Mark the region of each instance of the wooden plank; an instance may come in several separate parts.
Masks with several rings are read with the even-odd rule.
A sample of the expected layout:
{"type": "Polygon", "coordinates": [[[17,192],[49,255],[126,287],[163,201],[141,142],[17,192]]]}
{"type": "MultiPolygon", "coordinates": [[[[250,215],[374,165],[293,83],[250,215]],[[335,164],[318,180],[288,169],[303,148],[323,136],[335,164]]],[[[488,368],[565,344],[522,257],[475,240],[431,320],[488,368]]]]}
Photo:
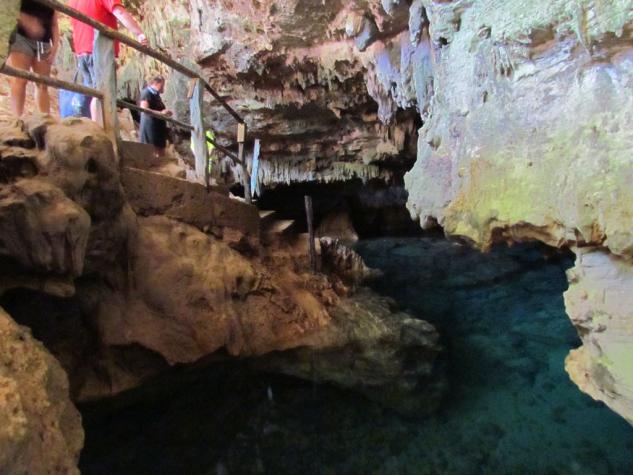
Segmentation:
{"type": "Polygon", "coordinates": [[[49,7],[67,15],[91,26],[108,38],[116,40],[145,54],[169,66],[175,70],[191,78],[200,79],[203,83],[204,87],[223,107],[232,116],[240,123],[245,123],[242,118],[198,73],[188,68],[169,57],[144,45],[122,33],[105,25],[57,0],[34,0],[38,3],[49,7]]]}
{"type": "Polygon", "coordinates": [[[208,149],[206,142],[206,133],[203,118],[203,102],[204,86],[201,80],[197,80],[190,102],[190,117],[193,128],[191,135],[191,139],[192,147],[195,159],[195,169],[196,175],[199,179],[204,180],[205,184],[209,187],[209,181],[208,162],[209,158],[208,149]]]}
{"type": "Polygon", "coordinates": [[[50,87],[58,89],[63,89],[102,99],[103,95],[101,92],[81,85],[60,80],[28,71],[14,68],[5,64],[0,68],[0,72],[9,76],[25,79],[32,82],[45,84],[50,87]]]}
{"type": "Polygon", "coordinates": [[[100,32],[96,32],[94,46],[93,56],[96,86],[98,90],[102,91],[103,97],[100,103],[103,119],[103,126],[105,131],[113,141],[115,148],[119,136],[117,108],[117,88],[115,54],[114,41],[100,32]]]}
{"type": "Polygon", "coordinates": [[[306,195],[304,198],[305,202],[305,205],[307,221],[309,238],[309,249],[310,267],[312,272],[315,273],[317,272],[317,263],[316,254],[315,237],[315,233],[313,221],[313,204],[311,196],[306,195]]]}

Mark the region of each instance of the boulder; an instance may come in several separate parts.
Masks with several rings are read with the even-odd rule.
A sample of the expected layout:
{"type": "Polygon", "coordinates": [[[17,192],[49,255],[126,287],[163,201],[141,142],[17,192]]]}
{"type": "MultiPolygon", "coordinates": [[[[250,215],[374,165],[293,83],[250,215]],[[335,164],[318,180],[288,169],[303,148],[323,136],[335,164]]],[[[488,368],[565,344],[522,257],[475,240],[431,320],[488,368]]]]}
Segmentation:
{"type": "Polygon", "coordinates": [[[82,274],[90,227],[90,218],[86,211],[64,194],[59,188],[40,178],[19,179],[11,184],[0,184],[0,254],[12,258],[26,268],[37,272],[76,276],[82,274]]]}
{"type": "Polygon", "coordinates": [[[68,382],[65,372],[42,344],[33,339],[28,329],[19,326],[0,308],[0,472],[7,474],[80,474],[77,465],[84,438],[80,415],[69,399],[68,382]]]}
{"type": "Polygon", "coordinates": [[[339,305],[331,311],[332,323],[322,331],[304,339],[302,347],[296,349],[263,357],[256,364],[265,369],[360,392],[367,397],[408,416],[425,416],[436,410],[447,387],[443,367],[438,358],[442,351],[438,333],[432,325],[425,321],[416,319],[405,313],[394,311],[391,302],[366,290],[362,290],[350,298],[342,299],[339,305]]]}
{"type": "Polygon", "coordinates": [[[567,272],[571,287],[565,294],[566,309],[582,340],[583,346],[571,352],[566,361],[566,369],[573,381],[585,392],[595,399],[602,401],[633,424],[633,320],[633,267],[629,262],[598,249],[576,250],[577,258],[575,267],[567,272]]]}

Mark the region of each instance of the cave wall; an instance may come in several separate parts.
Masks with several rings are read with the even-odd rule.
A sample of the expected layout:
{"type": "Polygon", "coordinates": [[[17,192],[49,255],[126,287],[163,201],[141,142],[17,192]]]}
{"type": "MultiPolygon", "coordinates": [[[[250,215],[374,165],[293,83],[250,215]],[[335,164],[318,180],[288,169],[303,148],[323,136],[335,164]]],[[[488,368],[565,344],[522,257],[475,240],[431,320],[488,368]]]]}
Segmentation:
{"type": "MultiPolygon", "coordinates": [[[[497,242],[536,239],[553,246],[573,248],[579,257],[566,305],[585,345],[569,357],[568,370],[580,387],[631,420],[631,368],[628,357],[633,351],[632,314],[623,307],[616,311],[609,307],[610,296],[631,291],[628,278],[607,279],[629,266],[633,257],[633,204],[630,124],[633,72],[631,41],[633,2],[492,0],[321,2],[215,2],[191,0],[191,36],[197,61],[213,82],[254,125],[254,132],[264,138],[264,179],[266,183],[344,180],[357,176],[389,180],[391,162],[405,159],[411,137],[408,113],[415,111],[420,125],[415,165],[405,178],[410,213],[424,228],[440,224],[448,235],[461,238],[485,250],[497,242]],[[584,263],[596,261],[582,258],[585,248],[591,248],[605,275],[602,284],[584,263]],[[584,305],[574,305],[577,286],[589,287],[584,305]],[[586,324],[604,314],[612,317],[599,324],[586,324]],[[595,290],[605,285],[604,296],[595,290]],[[578,379],[580,366],[585,382],[578,379]]],[[[218,120],[222,114],[210,105],[206,112],[218,120]]]]}
{"type": "Polygon", "coordinates": [[[15,27],[15,22],[19,13],[20,1],[16,0],[5,0],[2,5],[3,7],[3,15],[0,21],[0,65],[4,64],[8,53],[9,38],[15,27]]]}
{"type": "MultiPolygon", "coordinates": [[[[146,3],[140,9],[150,42],[200,70],[213,86],[245,119],[250,131],[247,155],[252,151],[252,138],[260,138],[262,142],[260,182],[265,186],[306,182],[342,182],[354,179],[392,181],[412,165],[416,154],[417,132],[420,122],[416,104],[424,102],[431,88],[431,76],[414,73],[415,60],[429,62],[428,42],[415,47],[410,38],[407,2],[394,2],[388,15],[378,1],[341,2],[337,0],[314,2],[301,0],[248,2],[242,1],[170,0],[159,10],[146,3]]],[[[180,119],[188,120],[187,83],[181,76],[159,68],[153,60],[143,60],[133,53],[125,53],[119,81],[119,92],[133,97],[145,78],[158,70],[169,76],[165,98],[180,119]]],[[[208,94],[205,103],[205,115],[221,141],[228,146],[235,143],[236,123],[208,94]]],[[[241,182],[237,168],[234,172],[236,182],[241,182]]]]}
{"type": "Polygon", "coordinates": [[[566,296],[567,310],[583,341],[582,348],[573,352],[567,360],[567,369],[578,386],[631,421],[633,416],[632,399],[633,314],[626,302],[633,289],[630,277],[633,254],[633,162],[630,155],[633,138],[629,127],[633,102],[632,1],[460,1],[444,2],[424,0],[433,50],[433,91],[428,118],[420,132],[416,165],[404,179],[410,195],[408,209],[425,226],[439,222],[449,235],[460,237],[485,249],[497,242],[536,239],[551,245],[573,247],[579,259],[570,274],[570,289],[566,296]]]}
{"type": "Polygon", "coordinates": [[[4,310],[0,307],[0,472],[7,474],[80,474],[77,465],[84,438],[80,414],[70,401],[67,376],[57,360],[37,341],[33,338],[29,330],[16,324],[4,310]]]}

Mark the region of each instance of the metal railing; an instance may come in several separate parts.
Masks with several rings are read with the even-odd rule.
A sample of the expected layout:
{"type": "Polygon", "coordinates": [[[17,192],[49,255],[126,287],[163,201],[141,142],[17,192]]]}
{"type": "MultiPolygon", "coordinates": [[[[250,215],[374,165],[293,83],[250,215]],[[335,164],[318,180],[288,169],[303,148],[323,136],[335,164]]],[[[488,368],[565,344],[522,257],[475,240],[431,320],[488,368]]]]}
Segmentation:
{"type": "Polygon", "coordinates": [[[208,189],[210,185],[208,142],[212,144],[221,152],[236,162],[242,169],[243,183],[246,203],[251,203],[250,176],[244,156],[244,146],[248,129],[243,119],[211,86],[200,74],[167,56],[103,24],[56,0],[35,0],[36,2],[65,14],[95,28],[94,66],[97,85],[96,89],[14,68],[5,64],[0,69],[1,73],[39,83],[58,89],[64,89],[100,99],[102,106],[104,129],[111,137],[116,147],[119,137],[117,107],[123,107],[135,110],[163,120],[191,133],[192,148],[194,153],[196,175],[205,182],[208,189]],[[138,51],[159,61],[191,79],[194,83],[190,98],[190,109],[191,125],[145,108],[117,99],[117,92],[114,41],[122,43],[138,51]],[[203,97],[206,90],[237,122],[237,137],[238,151],[237,155],[207,136],[203,115],[203,97]]]}

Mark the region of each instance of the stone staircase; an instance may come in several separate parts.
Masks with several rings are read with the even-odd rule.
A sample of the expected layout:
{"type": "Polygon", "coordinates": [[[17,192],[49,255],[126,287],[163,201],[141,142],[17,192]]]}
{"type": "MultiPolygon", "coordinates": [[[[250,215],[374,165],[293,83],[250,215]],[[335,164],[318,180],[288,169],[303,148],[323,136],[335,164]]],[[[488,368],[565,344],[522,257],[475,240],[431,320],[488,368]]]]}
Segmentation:
{"type": "Polygon", "coordinates": [[[244,244],[253,247],[259,247],[262,224],[262,220],[256,207],[237,199],[231,198],[228,188],[224,186],[212,186],[208,191],[204,185],[154,171],[150,165],[153,160],[153,147],[145,144],[123,141],[120,145],[121,162],[120,166],[121,180],[129,202],[136,213],[142,216],[163,215],[195,226],[204,232],[208,232],[222,239],[231,245],[238,246],[244,244]]]}
{"type": "Polygon", "coordinates": [[[281,219],[276,210],[259,210],[253,205],[246,204],[242,199],[231,197],[229,190],[226,186],[212,186],[208,192],[204,185],[173,176],[167,166],[155,167],[150,165],[153,161],[153,147],[146,144],[123,141],[120,146],[121,163],[120,170],[122,183],[131,206],[138,215],[144,216],[161,215],[190,224],[205,232],[211,233],[234,247],[245,245],[256,248],[262,245],[271,248],[284,248],[284,252],[298,255],[307,253],[309,238],[307,233],[298,233],[295,220],[281,219]]]}
{"type": "Polygon", "coordinates": [[[295,234],[295,221],[293,220],[281,219],[277,218],[277,212],[273,210],[259,210],[260,220],[260,235],[263,243],[269,245],[282,243],[295,234]]]}

